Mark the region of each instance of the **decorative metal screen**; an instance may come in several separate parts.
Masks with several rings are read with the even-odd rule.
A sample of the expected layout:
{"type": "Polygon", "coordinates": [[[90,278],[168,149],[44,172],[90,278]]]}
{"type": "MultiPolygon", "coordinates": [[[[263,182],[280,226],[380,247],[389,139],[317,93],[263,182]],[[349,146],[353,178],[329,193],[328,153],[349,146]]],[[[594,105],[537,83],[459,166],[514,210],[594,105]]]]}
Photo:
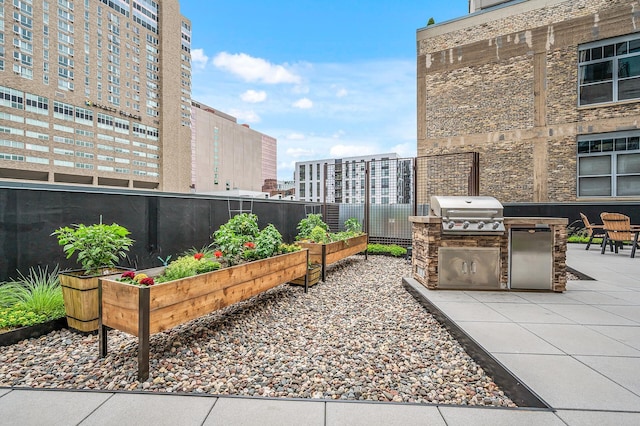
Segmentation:
{"type": "Polygon", "coordinates": [[[363,225],[363,229],[369,234],[370,242],[389,244],[411,245],[411,225],[407,217],[414,215],[428,215],[428,200],[431,195],[478,195],[478,153],[463,153],[416,158],[346,161],[339,161],[325,166],[323,189],[323,218],[333,232],[344,230],[344,221],[355,216],[363,225]]]}

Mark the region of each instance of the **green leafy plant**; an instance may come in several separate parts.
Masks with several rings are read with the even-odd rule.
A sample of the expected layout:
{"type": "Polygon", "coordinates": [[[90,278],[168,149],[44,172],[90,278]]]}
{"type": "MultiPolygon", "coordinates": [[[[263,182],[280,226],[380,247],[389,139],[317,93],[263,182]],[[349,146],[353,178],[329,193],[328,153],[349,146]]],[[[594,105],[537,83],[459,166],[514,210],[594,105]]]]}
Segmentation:
{"type": "Polygon", "coordinates": [[[221,265],[220,263],[203,257],[185,256],[181,256],[169,264],[162,275],[155,277],[155,282],[160,283],[188,277],[220,269],[221,265]]]}
{"type": "Polygon", "coordinates": [[[221,226],[213,235],[214,243],[224,255],[224,259],[231,265],[237,264],[241,261],[243,252],[245,248],[245,244],[253,241],[257,236],[259,231],[257,214],[242,213],[235,216],[226,223],[221,226]]]}
{"type": "Polygon", "coordinates": [[[56,267],[50,272],[45,268],[29,268],[29,272],[26,276],[19,271],[17,278],[5,283],[0,284],[0,306],[5,314],[0,314],[0,321],[8,315],[13,315],[9,326],[24,326],[59,318],[65,315],[64,303],[58,277],[58,268],[56,267]]]}
{"type": "Polygon", "coordinates": [[[77,252],[77,260],[81,265],[86,275],[96,275],[101,269],[115,267],[120,258],[124,258],[134,240],[128,237],[130,233],[127,229],[115,223],[108,225],[100,223],[88,226],[81,224],[70,227],[62,227],[50,234],[57,237],[59,245],[63,246],[63,250],[68,260],[77,252]]]}
{"type": "Polygon", "coordinates": [[[18,307],[11,308],[0,308],[0,330],[34,325],[44,323],[50,319],[47,315],[34,313],[34,312],[18,307]]]}
{"type": "Polygon", "coordinates": [[[283,242],[281,233],[276,229],[274,225],[269,224],[255,237],[255,246],[253,249],[245,250],[243,254],[243,258],[248,260],[259,259],[263,259],[274,256],[275,254],[279,254],[280,247],[283,242]]]}
{"type": "Polygon", "coordinates": [[[406,255],[407,249],[398,245],[393,244],[389,245],[377,244],[368,244],[367,251],[370,254],[381,254],[390,255],[396,257],[401,257],[406,255]]]}
{"type": "Polygon", "coordinates": [[[344,224],[345,228],[346,231],[352,233],[356,234],[362,232],[362,226],[358,220],[357,218],[353,217],[348,219],[347,219],[344,224]]]}
{"type": "Polygon", "coordinates": [[[320,226],[316,226],[309,234],[307,238],[309,240],[316,243],[324,244],[328,243],[332,241],[330,233],[327,230],[320,226]]]}
{"type": "Polygon", "coordinates": [[[321,214],[308,214],[305,218],[301,219],[297,227],[298,233],[296,237],[297,240],[302,240],[309,239],[313,230],[317,227],[321,227],[324,231],[329,232],[329,228],[327,224],[322,220],[321,214]]]}

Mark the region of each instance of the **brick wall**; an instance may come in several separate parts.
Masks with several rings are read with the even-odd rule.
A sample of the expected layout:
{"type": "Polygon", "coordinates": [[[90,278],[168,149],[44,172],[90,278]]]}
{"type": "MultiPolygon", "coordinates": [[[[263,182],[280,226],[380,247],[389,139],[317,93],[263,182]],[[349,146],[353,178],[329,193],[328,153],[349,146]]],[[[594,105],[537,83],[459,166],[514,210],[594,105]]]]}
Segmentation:
{"type": "MultiPolygon", "coordinates": [[[[636,101],[607,106],[577,107],[578,45],[585,43],[637,32],[636,15],[640,5],[637,0],[529,0],[418,31],[417,42],[418,156],[426,156],[474,151],[480,153],[480,195],[492,195],[504,202],[520,202],[577,201],[576,167],[577,139],[578,135],[640,129],[640,103],[636,101]]],[[[451,193],[459,189],[451,187],[451,193]]]]}

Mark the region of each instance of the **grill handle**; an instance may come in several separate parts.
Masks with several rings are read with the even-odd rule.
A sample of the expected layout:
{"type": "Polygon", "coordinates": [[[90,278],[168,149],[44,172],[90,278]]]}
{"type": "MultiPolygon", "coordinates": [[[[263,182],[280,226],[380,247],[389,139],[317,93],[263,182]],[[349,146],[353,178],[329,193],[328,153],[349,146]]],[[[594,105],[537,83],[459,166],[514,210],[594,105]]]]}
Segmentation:
{"type": "MultiPolygon", "coordinates": [[[[447,210],[447,213],[464,213],[468,214],[471,210],[472,211],[478,212],[478,210],[467,209],[463,210],[454,209],[451,209],[447,210]]],[[[481,212],[484,213],[497,214],[500,212],[497,210],[482,210],[481,212]]]]}

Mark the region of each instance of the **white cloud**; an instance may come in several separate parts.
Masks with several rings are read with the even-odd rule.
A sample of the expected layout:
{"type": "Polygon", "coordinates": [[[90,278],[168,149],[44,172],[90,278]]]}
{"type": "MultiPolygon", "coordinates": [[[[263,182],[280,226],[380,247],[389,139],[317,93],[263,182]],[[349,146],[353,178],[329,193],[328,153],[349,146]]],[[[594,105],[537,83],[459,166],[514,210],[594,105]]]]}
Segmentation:
{"type": "Polygon", "coordinates": [[[313,103],[310,99],[306,98],[302,98],[293,103],[293,106],[300,109],[309,109],[313,107],[313,103]]]}
{"type": "Polygon", "coordinates": [[[236,54],[230,54],[226,52],[221,52],[212,60],[215,66],[236,75],[249,82],[260,82],[268,84],[290,83],[298,85],[301,81],[301,77],[286,69],[284,65],[274,65],[263,59],[252,57],[244,53],[236,54]]]}
{"type": "Polygon", "coordinates": [[[191,52],[191,56],[192,62],[196,68],[205,68],[206,65],[209,59],[205,54],[203,49],[193,49],[191,52]]]}
{"type": "Polygon", "coordinates": [[[259,103],[265,101],[267,97],[267,92],[263,91],[248,90],[241,95],[241,99],[246,102],[253,103],[259,103]]]}
{"type": "Polygon", "coordinates": [[[238,122],[257,123],[261,122],[261,118],[256,112],[251,110],[247,111],[248,110],[241,110],[233,109],[228,113],[230,114],[238,119],[238,122]]]}
{"type": "Polygon", "coordinates": [[[393,152],[397,153],[399,157],[403,158],[414,157],[416,156],[416,147],[417,149],[416,143],[412,143],[406,142],[408,143],[399,144],[392,147],[389,152],[393,152]]]}
{"type": "Polygon", "coordinates": [[[342,130],[339,130],[332,135],[332,136],[334,139],[338,139],[345,135],[346,133],[346,132],[342,130]]]}
{"type": "Polygon", "coordinates": [[[362,145],[346,145],[338,144],[340,145],[335,145],[330,148],[330,155],[335,158],[352,157],[357,156],[370,155],[380,153],[380,151],[377,147],[362,145]]]}
{"type": "Polygon", "coordinates": [[[303,140],[305,139],[305,135],[300,133],[292,133],[288,135],[287,136],[286,138],[290,140],[303,140]]]}
{"type": "Polygon", "coordinates": [[[345,97],[348,93],[348,91],[346,89],[342,88],[341,90],[340,88],[336,94],[336,97],[340,98],[345,97]]]}

